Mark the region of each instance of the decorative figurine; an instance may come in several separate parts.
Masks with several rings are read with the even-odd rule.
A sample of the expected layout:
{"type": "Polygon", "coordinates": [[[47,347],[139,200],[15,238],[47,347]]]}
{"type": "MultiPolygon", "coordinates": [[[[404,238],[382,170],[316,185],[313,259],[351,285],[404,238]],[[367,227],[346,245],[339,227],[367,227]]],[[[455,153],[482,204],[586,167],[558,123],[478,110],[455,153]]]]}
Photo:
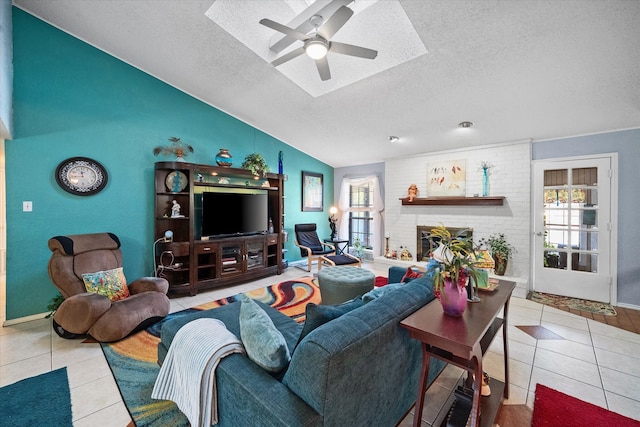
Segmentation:
{"type": "Polygon", "coordinates": [[[181,208],[179,204],[178,204],[176,200],[173,200],[172,202],[171,213],[171,218],[175,218],[184,217],[180,213],[181,208]]]}
{"type": "Polygon", "coordinates": [[[413,259],[412,255],[409,251],[407,247],[403,248],[400,255],[400,259],[403,261],[410,261],[413,259]]]}
{"type": "Polygon", "coordinates": [[[417,197],[418,193],[418,188],[416,184],[411,184],[409,188],[408,189],[408,196],[409,202],[413,202],[413,200],[417,197]]]}

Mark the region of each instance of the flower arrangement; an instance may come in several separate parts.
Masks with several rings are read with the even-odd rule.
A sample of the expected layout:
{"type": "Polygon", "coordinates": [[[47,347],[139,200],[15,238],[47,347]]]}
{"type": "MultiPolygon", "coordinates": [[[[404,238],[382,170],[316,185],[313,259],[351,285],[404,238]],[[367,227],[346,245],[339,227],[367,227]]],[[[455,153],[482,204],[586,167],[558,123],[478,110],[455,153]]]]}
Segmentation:
{"type": "Polygon", "coordinates": [[[187,152],[193,153],[194,151],[193,147],[190,145],[181,141],[181,139],[176,137],[171,137],[168,139],[171,143],[171,145],[163,146],[156,146],[153,151],[154,155],[175,155],[178,160],[182,159],[187,156],[187,152]]]}
{"type": "Polygon", "coordinates": [[[493,164],[487,161],[483,161],[480,163],[480,167],[484,172],[493,167],[493,164]]]}
{"type": "Polygon", "coordinates": [[[454,236],[441,224],[441,225],[431,230],[431,237],[439,240],[439,245],[432,254],[432,259],[428,264],[428,271],[434,272],[434,292],[439,299],[441,297],[446,281],[457,284],[458,288],[465,288],[469,277],[473,278],[475,283],[478,283],[479,272],[476,267],[477,259],[473,242],[470,238],[464,237],[466,230],[462,230],[454,236]]]}

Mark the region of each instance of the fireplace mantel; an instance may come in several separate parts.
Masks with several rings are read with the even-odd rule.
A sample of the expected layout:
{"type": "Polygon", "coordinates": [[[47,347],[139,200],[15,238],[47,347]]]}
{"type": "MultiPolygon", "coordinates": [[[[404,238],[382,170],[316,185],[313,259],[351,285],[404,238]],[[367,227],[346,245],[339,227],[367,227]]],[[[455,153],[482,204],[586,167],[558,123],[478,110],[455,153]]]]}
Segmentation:
{"type": "Polygon", "coordinates": [[[424,206],[429,205],[436,206],[440,205],[459,206],[503,206],[505,197],[504,196],[490,197],[447,197],[444,196],[440,197],[415,198],[410,202],[408,197],[400,198],[403,206],[424,206]]]}

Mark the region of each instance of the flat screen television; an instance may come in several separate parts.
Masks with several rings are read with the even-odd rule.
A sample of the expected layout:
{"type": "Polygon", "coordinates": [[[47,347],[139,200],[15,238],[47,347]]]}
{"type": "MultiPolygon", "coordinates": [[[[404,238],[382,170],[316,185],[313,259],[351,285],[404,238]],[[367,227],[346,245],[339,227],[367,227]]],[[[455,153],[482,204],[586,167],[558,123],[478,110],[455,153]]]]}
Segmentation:
{"type": "Polygon", "coordinates": [[[263,233],[268,230],[268,197],[266,193],[231,193],[205,192],[201,195],[201,210],[199,197],[196,198],[196,219],[200,221],[200,225],[196,224],[196,230],[201,230],[201,235],[195,237],[226,237],[236,235],[247,235],[263,233]]]}

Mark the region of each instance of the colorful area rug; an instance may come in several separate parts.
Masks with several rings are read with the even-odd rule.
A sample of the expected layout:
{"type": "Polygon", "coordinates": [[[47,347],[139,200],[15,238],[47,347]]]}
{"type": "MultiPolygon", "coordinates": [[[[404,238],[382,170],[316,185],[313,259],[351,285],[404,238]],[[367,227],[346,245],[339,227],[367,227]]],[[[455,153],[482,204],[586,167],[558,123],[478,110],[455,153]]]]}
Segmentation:
{"type": "Polygon", "coordinates": [[[528,295],[528,299],[543,304],[560,308],[566,307],[570,309],[574,309],[607,316],[616,316],[617,314],[614,307],[610,304],[599,302],[550,294],[538,292],[532,292],[528,295]]]}
{"type": "MultiPolygon", "coordinates": [[[[101,346],[118,386],[124,402],[136,426],[140,427],[147,426],[159,427],[168,426],[189,426],[188,420],[173,402],[151,399],[151,393],[159,371],[157,363],[157,346],[160,341],[160,332],[163,324],[168,320],[194,312],[219,307],[239,300],[239,294],[231,297],[211,302],[171,314],[161,321],[146,329],[115,343],[102,343],[101,346]]],[[[313,282],[312,276],[291,281],[287,281],[245,293],[250,297],[270,305],[298,322],[303,322],[305,318],[305,307],[309,302],[320,303],[320,290],[313,282]]]]}
{"type": "Polygon", "coordinates": [[[536,387],[531,427],[583,427],[587,426],[610,427],[640,427],[640,422],[611,411],[557,391],[538,383],[536,387]]]}
{"type": "Polygon", "coordinates": [[[66,367],[23,380],[0,388],[0,425],[17,427],[43,425],[58,426],[72,426],[72,418],[71,399],[66,367]]]}

